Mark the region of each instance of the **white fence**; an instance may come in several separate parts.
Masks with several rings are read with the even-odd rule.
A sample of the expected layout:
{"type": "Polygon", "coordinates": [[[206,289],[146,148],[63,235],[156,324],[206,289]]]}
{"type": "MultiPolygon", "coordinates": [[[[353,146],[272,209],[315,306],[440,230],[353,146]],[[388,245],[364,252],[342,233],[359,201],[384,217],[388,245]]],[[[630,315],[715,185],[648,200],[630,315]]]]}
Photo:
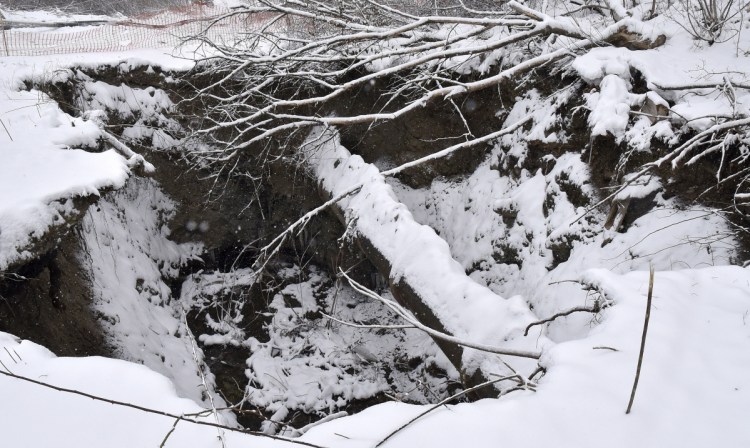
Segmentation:
{"type": "Polygon", "coordinates": [[[30,56],[81,53],[121,51],[144,48],[174,48],[188,38],[202,33],[207,38],[216,41],[237,36],[249,30],[258,28],[258,23],[263,21],[261,17],[252,17],[246,14],[233,14],[229,9],[197,4],[193,5],[96,25],[77,24],[73,23],[59,24],[43,27],[39,24],[17,27],[11,22],[0,20],[0,56],[30,56]]]}

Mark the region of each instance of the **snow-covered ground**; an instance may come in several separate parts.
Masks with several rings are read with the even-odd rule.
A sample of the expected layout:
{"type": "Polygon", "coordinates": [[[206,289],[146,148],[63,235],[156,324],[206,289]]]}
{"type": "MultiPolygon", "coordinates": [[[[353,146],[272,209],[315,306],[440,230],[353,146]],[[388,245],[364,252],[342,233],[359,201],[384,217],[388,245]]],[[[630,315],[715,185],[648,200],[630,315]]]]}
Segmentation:
{"type": "MultiPolygon", "coordinates": [[[[582,161],[569,155],[558,158],[549,174],[524,172],[516,179],[502,178],[493,167],[508,149],[499,144],[490,160],[461,182],[438,180],[429,188],[415,191],[394,182],[384,183],[374,168],[353,157],[348,165],[379,179],[369,200],[382,206],[376,195],[387,195],[389,210],[404,214],[400,225],[383,218],[395,233],[408,230],[404,222],[442,244],[415,249],[426,259],[439,256],[447,269],[418,272],[427,283],[431,272],[440,274],[435,297],[451,288],[482,293],[477,309],[445,310],[449,317],[462,313],[482,322],[452,329],[467,338],[517,340],[520,347],[543,350],[541,365],[547,370],[533,391],[514,391],[502,398],[437,408],[389,439],[385,446],[493,446],[750,447],[750,269],[728,265],[737,255],[727,224],[713,209],[684,209],[676,200],[659,197],[659,184],[646,184],[661,208],[635,221],[628,233],[594,231],[603,221],[601,214],[573,223],[583,210],[570,205],[559,179],[586,179],[582,161]],[[649,263],[657,268],[649,329],[640,381],[631,415],[625,414],[637,363],[646,304],[649,263]],[[536,326],[524,340],[519,333],[530,321],[603,297],[610,306],[597,314],[581,313],[547,326],[536,326]],[[576,233],[569,258],[552,268],[551,243],[576,233]],[[490,262],[500,238],[524,263],[490,262]],[[501,317],[510,321],[501,325],[508,334],[492,332],[501,317]],[[495,210],[514,212],[509,224],[495,210]]],[[[158,50],[144,50],[134,54],[67,55],[58,57],[0,58],[0,270],[31,257],[27,247],[72,211],[71,197],[99,194],[103,189],[122,189],[88,214],[83,224],[91,258],[96,307],[109,323],[106,327],[125,361],[100,358],[58,358],[40,346],[0,332],[0,369],[35,380],[179,415],[199,413],[209,404],[213,378],[201,365],[201,355],[185,336],[184,316],[199,295],[187,292],[177,301],[165,283],[180,263],[196,255],[196,247],[173,244],[161,220],[174,206],[150,179],[132,179],[132,162],[114,151],[92,152],[72,148],[95,147],[103,132],[96,121],[69,116],[41,92],[23,90],[23,80],[67,76],[71,64],[157,65],[174,70],[187,69],[191,63],[158,50]],[[137,294],[121,285],[139,284],[137,294]]],[[[122,446],[286,446],[290,444],[181,421],[167,440],[175,419],[50,389],[4,375],[0,377],[0,446],[122,446]]],[[[583,78],[599,84],[600,91],[587,96],[594,132],[608,131],[646,151],[644,135],[671,139],[675,134],[666,122],[644,123],[626,135],[621,116],[638,100],[629,91],[630,66],[638,68],[651,83],[720,82],[710,73],[725,73],[749,59],[737,56],[731,43],[695,47],[679,30],[664,24],[671,34],[667,48],[637,54],[619,49],[595,49],[572,64],[583,78]]],[[[341,386],[341,372],[358,362],[351,352],[339,357],[334,347],[324,347],[326,332],[313,332],[313,344],[321,345],[321,365],[312,366],[291,356],[282,360],[294,374],[284,404],[321,399],[309,409],[331,408],[337,388],[366,396],[386,389],[381,378],[341,386]],[[305,384],[305,374],[330,381],[329,390],[305,384]]],[[[314,427],[298,440],[330,447],[371,447],[428,407],[391,402],[314,427]]],[[[316,280],[307,280],[283,290],[270,306],[282,322],[272,344],[297,344],[288,332],[300,325],[298,314],[318,309],[311,296],[316,280]],[[300,306],[286,306],[284,295],[293,297],[300,306]]],[[[748,108],[748,95],[740,94],[730,102],[723,95],[673,97],[673,109],[701,130],[712,123],[709,116],[748,108]]],[[[222,322],[214,322],[217,335],[195,335],[203,343],[246,344],[255,351],[247,365],[259,386],[276,371],[274,348],[222,329],[222,322]]],[[[128,101],[103,85],[92,83],[102,107],[116,108],[128,101]]],[[[256,398],[283,409],[269,384],[255,392],[256,398]]],[[[531,98],[516,105],[527,109],[544,103],[531,98]]],[[[198,420],[227,422],[225,416],[203,415],[198,420]]],[[[208,275],[190,278],[194,286],[213,279],[208,275]]],[[[159,92],[129,93],[159,100],[159,92]]],[[[503,143],[522,145],[521,140],[506,139],[503,143]]],[[[360,360],[373,354],[360,348],[360,360]]],[[[340,147],[337,156],[350,157],[340,147]]],[[[133,127],[133,136],[145,136],[133,127]]]]}
{"type": "Polygon", "coordinates": [[[0,271],[14,262],[26,259],[31,255],[23,249],[41,237],[51,225],[63,223],[62,217],[71,212],[72,205],[66,200],[74,196],[98,195],[102,189],[122,187],[129,176],[133,163],[112,149],[101,153],[84,151],[78,148],[97,148],[98,142],[103,136],[101,127],[96,120],[86,120],[66,114],[43,91],[24,89],[23,81],[52,82],[72,75],[68,68],[72,65],[93,66],[110,63],[120,63],[123,69],[134,66],[153,64],[174,69],[188,68],[190,63],[162,50],[141,50],[136,54],[112,53],[65,55],[37,57],[0,57],[0,193],[0,271]]]}
{"type": "MultiPolygon", "coordinates": [[[[182,421],[163,444],[176,419],[48,388],[40,385],[0,375],[0,389],[2,393],[0,425],[2,432],[0,443],[8,447],[78,447],[85,446],[132,447],[136,446],[211,447],[252,445],[257,446],[286,446],[238,433],[182,421]]],[[[44,348],[28,341],[21,341],[6,333],[0,333],[1,366],[4,371],[63,388],[75,390],[116,401],[207,422],[215,422],[213,415],[194,415],[206,411],[191,400],[178,397],[172,383],[166,378],[141,365],[124,361],[98,357],[78,358],[58,358],[44,348]]]]}

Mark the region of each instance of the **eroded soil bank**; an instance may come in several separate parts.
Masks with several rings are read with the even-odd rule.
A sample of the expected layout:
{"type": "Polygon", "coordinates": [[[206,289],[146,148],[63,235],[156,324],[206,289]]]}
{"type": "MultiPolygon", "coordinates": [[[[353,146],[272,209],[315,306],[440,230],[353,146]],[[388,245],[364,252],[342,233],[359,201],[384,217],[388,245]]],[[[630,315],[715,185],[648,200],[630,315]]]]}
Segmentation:
{"type": "MultiPolygon", "coordinates": [[[[352,318],[374,324],[390,317],[362,300],[335,280],[340,268],[371,289],[386,291],[383,276],[357,245],[344,238],[347,229],[332,211],[317,215],[301,233],[288,240],[262,276],[245,275],[259,256],[257,251],[307,211],[319,206],[325,198],[315,180],[294,156],[293,139],[260,157],[249,151],[232,170],[214,170],[194,164],[179,148],[156,148],[150,133],[126,141],[157,168],[150,177],[153,187],[175,204],[173,208],[156,210],[158,235],[178,247],[193,247],[196,255],[166,267],[169,262],[151,256],[169,290],[156,301],[179,321],[181,312],[204,355],[205,370],[215,377],[216,390],[228,404],[241,403],[236,412],[241,424],[274,432],[282,428],[277,422],[300,428],[327,413],[342,410],[353,412],[393,398],[417,402],[434,401],[460,388],[460,377],[429,340],[400,333],[383,343],[382,351],[373,354],[372,342],[385,334],[364,337],[339,329],[335,332],[323,313],[345,308],[352,318]],[[320,394],[320,404],[300,404],[301,397],[270,398],[275,394],[297,394],[301,375],[309,374],[349,387],[320,394]],[[259,368],[276,361],[287,370],[277,376],[254,377],[247,368],[259,368]],[[320,348],[326,337],[345,346],[320,348]],[[197,289],[188,297],[184,286],[188,283],[197,289]],[[235,333],[216,330],[228,324],[235,333]]],[[[35,258],[0,277],[0,329],[39,343],[64,356],[117,355],[121,352],[107,322],[114,318],[96,310],[90,251],[84,243],[82,217],[99,207],[98,201],[115,201],[117,192],[105,192],[101,197],[76,200],[76,212],[34,247],[35,258]]],[[[550,217],[562,201],[575,207],[588,207],[596,197],[588,192],[618,183],[618,167],[643,161],[632,158],[610,138],[590,139],[583,114],[575,114],[575,100],[560,111],[562,120],[555,131],[569,135],[564,145],[530,141],[523,155],[508,152],[503,157],[490,156],[490,147],[476,147],[402,173],[397,180],[404,191],[419,191],[438,182],[448,184],[466,179],[491,157],[491,168],[500,177],[518,180],[530,173],[552,174],[557,161],[573,156],[590,163],[591,177],[582,181],[563,172],[552,177],[542,213],[550,217]]],[[[354,127],[342,131],[342,144],[377,167],[392,167],[456,143],[467,131],[478,136],[494,131],[522,93],[510,84],[499,91],[468,96],[459,105],[461,113],[431,104],[404,120],[370,128],[354,127]]],[[[120,138],[136,125],[155,128],[163,120],[172,120],[174,138],[205,112],[205,103],[186,101],[195,87],[210,82],[203,75],[163,73],[153,67],[77,69],[63,82],[41,86],[69,115],[82,116],[96,99],[86,83],[143,92],[163,91],[174,105],[163,110],[139,109],[132,103],[127,113],[119,113],[116,106],[106,110],[108,131],[120,138]]],[[[526,261],[524,249],[535,244],[533,234],[518,242],[495,241],[487,263],[475,262],[466,272],[481,277],[490,265],[521,268],[526,261]]],[[[380,98],[378,85],[351,95],[336,106],[347,112],[378,110],[380,98]]],[[[569,259],[574,244],[587,236],[568,235],[546,244],[552,255],[546,270],[552,270],[569,259]]],[[[631,202],[616,231],[624,232],[655,205],[653,196],[631,202]]],[[[550,93],[567,84],[582,93],[586,87],[572,80],[540,75],[539,89],[550,93]]],[[[516,205],[493,210],[508,228],[523,227],[516,205]]],[[[687,176],[665,187],[664,196],[680,196],[692,201],[698,188],[684,189],[687,176]]],[[[691,181],[708,184],[713,180],[698,163],[691,181]]],[[[124,286],[144,297],[144,282],[124,286]]],[[[719,196],[709,196],[704,201],[719,201],[719,196]]],[[[106,149],[104,142],[92,152],[106,149]]]]}

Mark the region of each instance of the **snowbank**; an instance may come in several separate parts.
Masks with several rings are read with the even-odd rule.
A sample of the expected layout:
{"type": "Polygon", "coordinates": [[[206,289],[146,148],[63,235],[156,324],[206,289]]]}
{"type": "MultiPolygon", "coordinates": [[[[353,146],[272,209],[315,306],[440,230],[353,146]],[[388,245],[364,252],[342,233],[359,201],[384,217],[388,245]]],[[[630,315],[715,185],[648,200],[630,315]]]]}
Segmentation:
{"type": "MultiPolygon", "coordinates": [[[[56,447],[63,448],[105,446],[109,448],[158,447],[174,424],[174,419],[47,388],[0,374],[0,390],[3,398],[0,402],[0,446],[13,447],[56,447]]],[[[177,415],[195,414],[205,410],[190,400],[177,397],[172,383],[164,377],[143,366],[123,361],[98,357],[76,358],[58,358],[44,348],[28,341],[21,341],[9,334],[0,332],[0,369],[49,384],[177,415]]],[[[226,446],[251,445],[255,447],[288,446],[287,444],[180,421],[164,447],[223,447],[217,436],[225,437],[226,446]]],[[[213,415],[192,418],[209,422],[215,422],[213,415]]]]}
{"type": "Polygon", "coordinates": [[[31,254],[23,251],[33,240],[41,238],[49,226],[61,223],[63,214],[70,213],[72,205],[64,200],[76,196],[98,195],[101,189],[122,187],[129,174],[126,160],[113,151],[92,153],[70,148],[84,146],[95,146],[101,130],[95,125],[61,112],[56,104],[37,91],[16,91],[20,79],[13,76],[27,68],[18,66],[18,61],[4,58],[0,60],[0,120],[3,128],[0,132],[0,225],[0,271],[16,260],[28,258],[31,254]]]}
{"type": "MultiPolygon", "coordinates": [[[[692,38],[677,22],[687,23],[687,19],[666,14],[644,25],[651,29],[664,30],[669,36],[666,44],[658,48],[642,51],[633,51],[623,48],[607,47],[595,48],[579,56],[573,61],[572,68],[588,83],[600,86],[600,92],[588,95],[588,105],[592,110],[589,120],[595,135],[610,132],[619,139],[626,133],[622,121],[627,122],[630,107],[635,105],[637,95],[628,94],[634,80],[630,78],[635,71],[641,74],[652,98],[655,92],[671,102],[668,119],[678,128],[682,125],[694,130],[704,130],[727,116],[747,116],[750,112],[750,93],[743,89],[736,89],[728,94],[724,92],[728,84],[746,84],[746,73],[739,68],[750,66],[750,55],[741,49],[750,45],[750,34],[742,31],[734,38],[711,45],[692,38]]],[[[628,138],[633,147],[648,149],[651,135],[662,137],[668,142],[673,133],[666,130],[664,122],[655,122],[647,138],[628,138]]]]}
{"type": "Polygon", "coordinates": [[[119,54],[102,54],[31,57],[0,57],[0,270],[6,269],[10,264],[30,257],[27,247],[45,234],[50,226],[62,223],[63,217],[73,212],[69,197],[98,195],[102,189],[122,187],[130,174],[128,161],[112,150],[96,153],[73,148],[95,148],[103,133],[95,121],[73,117],[63,111],[45,94],[36,90],[25,91],[23,82],[29,80],[52,80],[61,76],[68,76],[67,68],[75,64],[83,66],[118,65],[122,71],[140,65],[161,66],[172,69],[186,69],[192,65],[190,61],[169,56],[158,50],[142,50],[136,56],[119,54]]]}

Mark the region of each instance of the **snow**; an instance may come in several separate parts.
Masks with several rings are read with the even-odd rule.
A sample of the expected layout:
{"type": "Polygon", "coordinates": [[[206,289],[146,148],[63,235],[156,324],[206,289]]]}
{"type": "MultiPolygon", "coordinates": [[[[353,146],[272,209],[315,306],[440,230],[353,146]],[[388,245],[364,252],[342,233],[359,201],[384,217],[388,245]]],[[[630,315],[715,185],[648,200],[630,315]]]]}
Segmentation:
{"type": "Polygon", "coordinates": [[[19,74],[31,69],[34,65],[9,58],[1,58],[0,63],[0,119],[3,129],[0,139],[0,240],[0,271],[19,260],[30,257],[23,249],[35,240],[40,239],[51,225],[60,223],[71,210],[65,203],[68,198],[98,195],[102,189],[122,187],[129,175],[126,160],[112,150],[101,153],[88,152],[74,147],[95,147],[101,130],[92,123],[66,114],[43,93],[36,91],[17,91],[19,74]]]}
{"type": "MultiPolygon", "coordinates": [[[[0,438],[1,446],[70,448],[85,446],[100,446],[129,448],[135,446],[159,446],[174,424],[174,419],[46,388],[0,374],[0,388],[3,398],[0,402],[0,425],[3,429],[0,438]]],[[[74,358],[58,358],[44,348],[28,341],[22,341],[9,334],[0,332],[0,368],[5,371],[49,384],[177,415],[189,415],[205,411],[191,400],[177,397],[173,384],[168,379],[144,366],[124,361],[98,357],[74,358]]],[[[287,444],[181,421],[164,446],[169,447],[191,446],[212,447],[251,445],[261,447],[289,446],[287,444]],[[219,441],[218,436],[225,438],[225,444],[219,441]]],[[[215,422],[212,415],[193,417],[208,422],[215,422]]]]}
{"type": "MultiPolygon", "coordinates": [[[[657,272],[644,363],[632,413],[625,415],[638,354],[649,274],[642,271],[619,275],[603,269],[587,271],[581,278],[615,301],[616,305],[604,311],[602,322],[585,337],[555,345],[542,360],[548,371],[535,392],[515,392],[502,399],[448,406],[435,410],[387,442],[387,446],[450,446],[463,444],[470,433],[473,447],[496,446],[498,440],[512,447],[552,446],[562,440],[573,446],[599,447],[604,439],[612,447],[653,446],[744,446],[750,443],[750,428],[745,424],[750,408],[750,378],[745,374],[750,367],[750,270],[738,267],[713,267],[697,270],[657,272]]],[[[48,446],[52,439],[60,447],[105,443],[111,447],[157,444],[172,425],[170,420],[39,388],[2,376],[0,386],[4,391],[2,440],[6,446],[48,446]],[[27,431],[27,421],[45,421],[45,431],[27,431]],[[81,415],[87,415],[83,431],[81,415]]],[[[168,381],[142,366],[101,358],[56,358],[40,346],[0,334],[0,359],[15,373],[63,386],[177,413],[198,412],[194,403],[176,398],[168,381]]],[[[359,414],[325,423],[309,430],[302,440],[330,447],[369,447],[425,408],[420,406],[392,403],[372,407],[359,414]]],[[[217,446],[215,431],[181,423],[169,441],[176,446],[217,446]]],[[[244,441],[231,433],[227,433],[229,445],[244,441]]],[[[252,439],[253,446],[272,446],[267,440],[252,439]]]]}
{"type": "MultiPolygon", "coordinates": [[[[213,378],[208,372],[203,375],[209,390],[202,386],[202,352],[188,343],[182,310],[164,280],[177,275],[179,266],[199,253],[200,247],[178,245],[168,240],[169,231],[164,220],[173,213],[174,205],[151,180],[133,177],[130,170],[134,161],[143,158],[134,153],[129,161],[114,150],[98,151],[99,140],[109,136],[103,129],[107,118],[105,109],[114,110],[123,118],[139,116],[125,137],[150,140],[157,148],[174,124],[161,114],[173,105],[162,91],[151,88],[133,89],[126,86],[112,86],[87,80],[83,84],[87,94],[80,118],[70,116],[41,91],[24,89],[23,81],[44,82],[61,81],[83,75],[70,70],[69,66],[94,67],[112,65],[124,72],[140,66],[185,70],[192,65],[189,61],[154,50],[144,50],[134,54],[99,54],[0,58],[0,119],[4,127],[0,138],[0,272],[12,264],[35,256],[27,249],[35,240],[43,238],[52,225],[62,225],[67,217],[83,213],[83,235],[94,288],[94,307],[103,319],[105,330],[118,355],[124,359],[140,363],[169,377],[175,384],[179,395],[203,403],[213,391],[213,378]],[[87,210],[75,210],[71,198],[91,195],[102,196],[96,206],[87,210]],[[157,132],[150,125],[161,126],[157,132]]],[[[227,423],[235,420],[231,413],[223,413],[227,423]]],[[[214,397],[216,404],[224,406],[222,398],[214,397]]]]}
{"type": "MultiPolygon", "coordinates": [[[[406,205],[416,221],[435,230],[450,247],[450,254],[474,280],[486,286],[500,296],[522,298],[540,319],[577,306],[592,305],[592,296],[579,285],[571,282],[587,269],[604,267],[618,273],[647,268],[652,263],[659,271],[737,263],[738,254],[730,225],[720,212],[699,206],[689,207],[673,198],[667,200],[662,196],[663,184],[656,176],[644,176],[619,193],[618,199],[647,200],[652,196],[656,208],[634,221],[625,233],[603,230],[607,210],[586,212],[586,205],[599,199],[591,184],[589,169],[579,154],[570,152],[557,157],[547,156],[546,169],[533,172],[523,169],[517,174],[513,174],[527,157],[526,140],[546,135],[547,118],[557,101],[554,97],[535,102],[536,94],[520,100],[509,113],[506,123],[528,113],[537,117],[529,133],[519,132],[503,137],[487,159],[470,175],[462,179],[435,179],[427,189],[413,190],[392,179],[388,180],[400,202],[406,205]],[[567,258],[558,255],[569,249],[567,258]]],[[[550,324],[542,334],[558,342],[588,334],[591,323],[590,314],[578,313],[550,324]]]]}
{"type": "Polygon", "coordinates": [[[600,87],[600,92],[592,93],[587,96],[587,103],[591,110],[589,117],[589,122],[592,129],[592,135],[605,135],[609,133],[616,136],[621,136],[626,129],[629,119],[629,114],[632,101],[630,99],[631,95],[626,82],[622,77],[614,74],[608,74],[601,80],[600,87]]]}
{"type": "MultiPolygon", "coordinates": [[[[72,197],[98,195],[104,190],[122,187],[130,175],[130,169],[137,158],[128,161],[113,150],[96,152],[98,141],[103,137],[101,117],[95,114],[74,117],[66,113],[44,93],[35,89],[25,90],[23,81],[52,82],[74,76],[69,66],[92,67],[112,65],[125,72],[139,66],[161,67],[166,70],[188,70],[194,63],[180,55],[191,52],[188,47],[167,52],[162,50],[147,49],[126,53],[108,53],[29,57],[0,57],[0,183],[0,271],[32,255],[24,249],[45,235],[50,226],[63,223],[64,218],[75,212],[68,201],[72,197]]],[[[101,94],[95,97],[101,102],[88,106],[89,111],[95,112],[105,106],[116,103],[124,113],[142,108],[146,112],[125,137],[150,139],[157,148],[173,144],[169,132],[173,124],[161,116],[161,110],[172,106],[160,91],[100,85],[91,82],[88,86],[101,94]],[[154,132],[147,126],[157,123],[164,128],[154,132]]]]}
{"type": "MultiPolygon", "coordinates": [[[[192,244],[178,245],[168,239],[169,231],[165,223],[173,213],[175,205],[151,179],[132,178],[123,189],[107,195],[88,211],[83,221],[83,240],[86,248],[85,252],[93,286],[93,307],[102,319],[104,329],[119,358],[140,363],[168,377],[175,383],[179,395],[203,403],[208,403],[207,395],[214,395],[213,377],[203,363],[201,350],[195,356],[184,320],[184,310],[166,282],[178,275],[180,266],[189,260],[197,258],[202,247],[192,244]],[[209,391],[202,384],[201,374],[206,377],[209,391]]],[[[215,400],[223,406],[223,401],[216,395],[215,400]]]]}
{"type": "Polygon", "coordinates": [[[54,11],[36,10],[16,10],[0,8],[0,14],[8,21],[39,23],[67,23],[87,21],[112,21],[113,17],[105,15],[81,14],[73,14],[58,10],[54,11]]]}
{"type": "Polygon", "coordinates": [[[164,90],[150,86],[144,89],[138,88],[132,88],[124,84],[117,86],[108,84],[102,81],[93,81],[86,75],[77,70],[75,75],[71,74],[80,84],[80,94],[81,108],[85,116],[103,125],[110,120],[109,114],[114,114],[116,119],[135,122],[122,130],[122,138],[128,142],[143,142],[156,149],[168,148],[174,145],[176,140],[170,136],[170,132],[179,129],[179,125],[172,119],[168,118],[164,115],[173,110],[174,105],[164,90]]]}
{"type": "Polygon", "coordinates": [[[632,176],[628,175],[623,177],[623,183],[632,182],[621,190],[614,198],[614,200],[621,201],[628,199],[636,199],[645,198],[654,193],[656,193],[662,189],[662,182],[655,176],[647,176],[643,178],[634,179],[632,176]]]}
{"type": "MultiPolygon", "coordinates": [[[[545,97],[532,89],[505,116],[506,124],[532,113],[531,128],[504,136],[477,170],[463,178],[437,179],[427,188],[415,191],[384,175],[333,139],[309,159],[327,191],[335,195],[363,183],[361,191],[339,202],[356,231],[368,237],[393,263],[392,279],[409,279],[452,334],[477,342],[540,352],[546,372],[534,391],[512,392],[501,399],[440,407],[387,442],[386,446],[486,446],[686,446],[750,446],[750,270],[736,266],[738,244],[722,212],[663,197],[664,181],[645,177],[617,194],[617,200],[653,200],[657,208],[633,221],[624,233],[603,229],[604,211],[585,212],[583,203],[597,200],[586,165],[575,152],[545,157],[543,170],[522,170],[529,139],[561,144],[567,137],[555,111],[572,99],[569,91],[545,97]],[[632,414],[624,415],[638,356],[650,264],[656,268],[654,299],[642,373],[632,414]],[[609,306],[598,314],[577,313],[522,334],[529,322],[602,299],[609,306]],[[556,259],[562,247],[570,249],[566,259],[556,259]]],[[[394,318],[372,303],[364,304],[351,290],[330,288],[331,279],[311,268],[279,290],[267,307],[269,341],[248,336],[242,327],[240,307],[230,308],[219,318],[204,311],[215,305],[204,298],[248,288],[256,281],[250,270],[192,275],[178,298],[166,282],[177,278],[180,265],[198,256],[201,247],[172,243],[166,223],[175,206],[154,181],[130,176],[131,163],[113,150],[96,152],[107,110],[137,121],[123,137],[162,148],[174,144],[168,132],[175,124],[165,114],[173,105],[163,90],[111,85],[81,78],[86,91],[83,118],[69,116],[41,92],[21,89],[23,80],[81,76],[67,69],[72,65],[119,64],[121,71],[145,65],[184,70],[192,63],[153,49],[136,53],[0,59],[0,270],[32,256],[27,247],[75,212],[71,197],[103,196],[85,215],[83,229],[95,293],[95,307],[121,360],[98,358],[57,358],[41,346],[0,333],[0,368],[38,380],[178,414],[198,413],[211,403],[224,406],[196,343],[247,348],[248,396],[281,419],[297,411],[326,415],[350,401],[389,392],[397,399],[425,403],[449,390],[445,384],[420,372],[397,371],[379,359],[419,357],[448,371],[446,382],[459,376],[426,335],[407,331],[387,334],[326,325],[305,315],[330,310],[339,299],[336,317],[357,322],[365,315],[387,324],[394,318]],[[209,333],[192,336],[184,322],[186,312],[203,311],[209,333]],[[384,371],[403,378],[385,380],[384,371]]],[[[649,151],[653,137],[669,143],[685,132],[708,129],[722,116],[746,116],[750,111],[750,95],[744,89],[731,95],[710,86],[748,81],[735,70],[748,65],[746,32],[735,42],[708,44],[694,41],[666,15],[645,24],[629,18],[625,24],[653,38],[663,29],[669,39],[664,46],[647,52],[600,46],[575,58],[571,68],[593,88],[585,98],[593,135],[611,134],[635,151],[649,151]],[[646,100],[671,108],[667,121],[632,114],[646,100]],[[643,75],[650,92],[633,95],[633,68],[643,75]],[[698,83],[705,87],[677,95],[667,87],[698,83]]],[[[0,375],[0,446],[158,446],[175,421],[59,392],[0,375]],[[43,422],[45,430],[32,430],[32,422],[43,422]]],[[[313,427],[300,439],[330,447],[371,447],[426,407],[393,402],[313,427]]],[[[282,443],[180,422],[166,446],[221,447],[220,435],[228,446],[278,446],[282,443]]],[[[461,56],[450,61],[456,73],[484,72],[507,55],[497,51],[484,59],[461,56]]],[[[464,364],[490,372],[506,371],[500,361],[467,349],[464,364]]],[[[231,413],[198,418],[235,424],[231,413]]],[[[13,20],[60,20],[36,12],[13,20]]],[[[385,67],[409,62],[395,57],[376,62],[385,67]]],[[[519,362],[524,373],[533,365],[519,362]]]]}
{"type": "MultiPolygon", "coordinates": [[[[747,83],[747,74],[737,68],[750,66],[750,55],[737,49],[746,47],[750,41],[750,33],[741,33],[734,39],[709,46],[704,42],[694,40],[676,22],[682,19],[676,12],[672,15],[665,14],[643,26],[664,31],[668,38],[663,46],[647,51],[632,51],[624,48],[608,47],[595,48],[576,58],[571,66],[584,80],[595,85],[601,84],[601,93],[597,92],[596,96],[607,97],[608,103],[627,104],[622,86],[614,90],[612,77],[617,75],[623,82],[629,81],[631,68],[642,74],[650,90],[648,94],[652,99],[656,92],[664,99],[672,102],[669,119],[676,124],[686,124],[690,129],[703,130],[716,123],[715,116],[747,115],[750,110],[750,93],[744,90],[737,90],[734,105],[723,92],[715,90],[712,86],[724,86],[727,79],[733,83],[747,83]],[[678,93],[667,89],[672,86],[704,85],[708,88],[678,93]],[[606,87],[604,83],[606,78],[610,78],[606,87]]],[[[611,114],[599,114],[591,120],[595,130],[607,130],[617,137],[622,137],[624,129],[621,125],[614,125],[615,117],[625,118],[626,108],[621,106],[621,110],[610,107],[611,114]]]]}

